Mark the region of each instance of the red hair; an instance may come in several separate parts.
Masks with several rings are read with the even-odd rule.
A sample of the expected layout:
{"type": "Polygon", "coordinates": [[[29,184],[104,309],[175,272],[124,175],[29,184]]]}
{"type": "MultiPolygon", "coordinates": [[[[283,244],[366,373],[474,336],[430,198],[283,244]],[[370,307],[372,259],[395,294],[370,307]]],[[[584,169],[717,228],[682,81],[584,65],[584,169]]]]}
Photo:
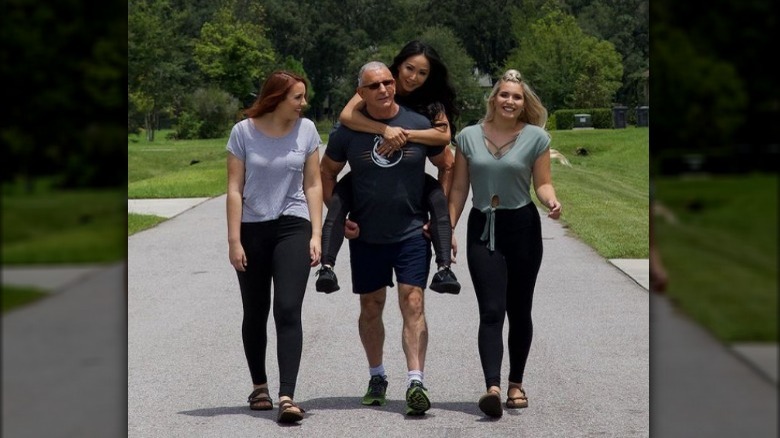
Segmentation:
{"type": "Polygon", "coordinates": [[[289,91],[296,83],[301,82],[306,85],[304,78],[292,72],[281,70],[277,70],[270,75],[264,82],[259,95],[251,107],[250,107],[243,112],[249,118],[259,117],[265,114],[273,112],[276,108],[286,97],[289,91]]]}

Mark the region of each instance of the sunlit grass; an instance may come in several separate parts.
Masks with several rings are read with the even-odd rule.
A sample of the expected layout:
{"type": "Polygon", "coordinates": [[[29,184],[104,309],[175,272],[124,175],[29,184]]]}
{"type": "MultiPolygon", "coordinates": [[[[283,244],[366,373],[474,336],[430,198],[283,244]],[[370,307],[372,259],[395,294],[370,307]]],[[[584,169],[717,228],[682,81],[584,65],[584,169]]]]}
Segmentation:
{"type": "Polygon", "coordinates": [[[656,183],[656,194],[665,214],[656,218],[658,243],[669,278],[668,295],[681,309],[724,341],[777,341],[777,261],[777,175],[750,175],[690,179],[682,178],[659,178],[656,183]]]}
{"type": "Polygon", "coordinates": [[[128,229],[128,236],[147,229],[152,228],[158,224],[166,220],[166,218],[153,215],[147,215],[131,213],[128,213],[127,217],[128,229]]]}
{"type": "Polygon", "coordinates": [[[53,191],[45,190],[19,194],[4,195],[2,201],[2,239],[2,264],[84,263],[115,261],[124,258],[126,254],[126,238],[123,231],[126,221],[126,199],[122,190],[108,190],[53,191]]]}
{"type": "Polygon", "coordinates": [[[649,177],[648,173],[649,151],[648,129],[629,128],[617,130],[586,130],[552,131],[552,147],[563,153],[573,166],[567,167],[554,160],[552,165],[553,181],[559,199],[563,205],[561,221],[567,225],[571,233],[592,247],[605,258],[648,258],[648,223],[649,177]]]}
{"type": "Polygon", "coordinates": [[[47,296],[47,293],[35,288],[18,286],[3,285],[0,294],[2,297],[2,314],[13,309],[29,304],[47,296]]]}

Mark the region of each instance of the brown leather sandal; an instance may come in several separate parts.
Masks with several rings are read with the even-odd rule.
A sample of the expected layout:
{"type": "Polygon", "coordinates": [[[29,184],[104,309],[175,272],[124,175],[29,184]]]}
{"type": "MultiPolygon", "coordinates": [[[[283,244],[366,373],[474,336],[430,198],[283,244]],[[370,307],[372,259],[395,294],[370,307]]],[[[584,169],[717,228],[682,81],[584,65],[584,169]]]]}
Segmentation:
{"type": "Polygon", "coordinates": [[[518,389],[522,395],[515,397],[508,397],[506,403],[506,408],[513,409],[524,408],[528,407],[528,399],[525,390],[520,385],[514,384],[509,384],[508,388],[508,392],[513,389],[518,389]]]}
{"type": "Polygon", "coordinates": [[[251,410],[273,410],[273,402],[271,398],[267,387],[260,387],[262,388],[257,388],[249,395],[248,400],[251,410]]]}
{"type": "Polygon", "coordinates": [[[291,400],[286,399],[279,402],[279,408],[277,421],[280,423],[294,423],[300,421],[304,418],[303,413],[306,411],[300,407],[291,400]],[[296,407],[298,411],[294,410],[296,407]]]}
{"type": "Polygon", "coordinates": [[[488,391],[480,397],[478,405],[481,411],[488,416],[494,418],[500,418],[503,414],[503,410],[501,404],[501,396],[500,391],[494,389],[488,391]]]}

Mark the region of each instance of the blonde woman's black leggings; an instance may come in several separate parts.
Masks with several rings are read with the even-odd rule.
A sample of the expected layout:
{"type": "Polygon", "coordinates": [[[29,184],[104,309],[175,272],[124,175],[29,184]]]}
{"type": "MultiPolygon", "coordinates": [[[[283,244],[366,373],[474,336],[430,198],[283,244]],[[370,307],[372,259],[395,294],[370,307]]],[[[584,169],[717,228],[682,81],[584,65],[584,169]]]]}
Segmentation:
{"type": "Polygon", "coordinates": [[[479,315],[478,346],[486,387],[501,386],[501,367],[503,355],[503,324],[506,316],[509,325],[508,342],[509,364],[509,381],[522,382],[533,334],[533,327],[531,314],[534,289],[543,254],[540,217],[536,206],[532,203],[522,208],[510,210],[495,210],[495,250],[490,252],[487,242],[480,240],[488,217],[477,209],[471,209],[468,219],[467,238],[467,260],[478,303],[479,315]]]}

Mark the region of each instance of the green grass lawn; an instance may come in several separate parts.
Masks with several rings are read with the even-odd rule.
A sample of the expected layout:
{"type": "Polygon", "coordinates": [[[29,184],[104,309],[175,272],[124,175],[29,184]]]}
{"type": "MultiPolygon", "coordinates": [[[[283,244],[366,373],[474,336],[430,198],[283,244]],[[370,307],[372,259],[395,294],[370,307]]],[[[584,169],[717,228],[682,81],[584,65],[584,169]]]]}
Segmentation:
{"type": "Polygon", "coordinates": [[[775,175],[725,176],[689,179],[681,178],[660,178],[655,181],[657,199],[668,213],[656,217],[657,240],[669,278],[668,295],[683,311],[709,330],[718,338],[727,342],[742,341],[778,341],[777,311],[777,218],[778,179],[775,175]]]}
{"type": "Polygon", "coordinates": [[[136,233],[153,227],[167,219],[167,218],[153,215],[147,215],[131,213],[128,213],[127,218],[128,228],[128,236],[132,235],[136,233]]]}
{"type": "Polygon", "coordinates": [[[168,130],[157,131],[154,142],[147,142],[144,136],[132,135],[128,137],[128,198],[133,199],[179,197],[211,197],[225,193],[227,181],[226,170],[226,148],[227,138],[200,140],[169,140],[165,138],[168,130]]]}
{"type": "Polygon", "coordinates": [[[47,293],[34,288],[28,287],[2,285],[2,314],[15,308],[20,307],[38,300],[47,296],[47,293]]]}
{"type": "Polygon", "coordinates": [[[118,261],[126,257],[126,238],[124,231],[127,216],[127,206],[124,190],[115,189],[111,190],[85,190],[73,191],[37,190],[30,192],[4,192],[2,199],[2,260],[4,265],[35,264],[90,263],[118,261]]]}
{"type": "Polygon", "coordinates": [[[649,144],[649,129],[629,127],[625,129],[609,130],[573,130],[551,131],[552,139],[551,147],[563,153],[571,163],[572,167],[565,166],[554,160],[552,168],[553,180],[557,195],[563,206],[562,221],[574,235],[592,247],[605,258],[648,258],[649,144]],[[587,155],[578,155],[577,150],[587,150],[587,155]]]}

